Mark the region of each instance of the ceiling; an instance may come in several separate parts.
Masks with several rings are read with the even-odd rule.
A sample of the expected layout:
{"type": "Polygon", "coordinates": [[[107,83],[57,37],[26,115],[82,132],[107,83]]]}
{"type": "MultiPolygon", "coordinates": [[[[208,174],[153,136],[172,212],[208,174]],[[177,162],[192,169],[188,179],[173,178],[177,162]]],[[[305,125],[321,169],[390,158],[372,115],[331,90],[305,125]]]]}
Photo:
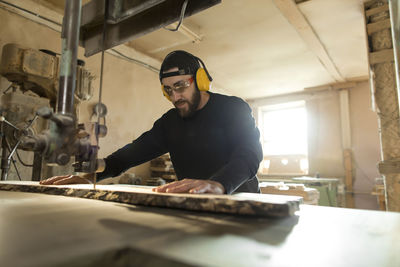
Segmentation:
{"type": "MultiPolygon", "coordinates": [[[[183,20],[183,26],[195,33],[189,36],[182,31],[174,32],[161,29],[126,44],[149,56],[160,60],[171,51],[179,49],[186,50],[202,58],[214,80],[214,86],[221,91],[248,99],[289,93],[320,85],[357,80],[367,79],[368,71],[367,53],[362,1],[355,0],[222,0],[222,3],[183,20]],[[201,41],[193,42],[197,37],[201,41]]],[[[54,7],[62,12],[64,0],[37,0],[41,4],[54,7]]]]}

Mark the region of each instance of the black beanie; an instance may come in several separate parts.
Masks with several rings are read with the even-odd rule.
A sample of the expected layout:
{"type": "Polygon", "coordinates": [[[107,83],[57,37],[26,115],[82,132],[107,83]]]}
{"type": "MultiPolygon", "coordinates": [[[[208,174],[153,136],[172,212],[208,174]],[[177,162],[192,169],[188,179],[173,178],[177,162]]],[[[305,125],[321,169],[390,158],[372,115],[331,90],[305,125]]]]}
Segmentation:
{"type": "Polygon", "coordinates": [[[162,78],[181,75],[194,75],[200,67],[198,58],[191,54],[185,51],[181,50],[177,50],[170,53],[166,56],[161,66],[159,74],[160,81],[161,83],[162,78]],[[177,68],[180,70],[164,74],[164,72],[173,68],[177,68]]]}

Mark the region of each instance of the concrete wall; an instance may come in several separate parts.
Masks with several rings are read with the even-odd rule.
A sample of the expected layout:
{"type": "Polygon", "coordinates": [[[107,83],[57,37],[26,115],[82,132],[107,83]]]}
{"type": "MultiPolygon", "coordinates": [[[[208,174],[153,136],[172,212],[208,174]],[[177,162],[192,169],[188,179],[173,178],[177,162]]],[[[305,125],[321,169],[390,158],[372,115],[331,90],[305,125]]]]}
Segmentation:
{"type": "MultiPolygon", "coordinates": [[[[136,64],[105,54],[105,61],[102,99],[108,109],[107,123],[108,135],[100,141],[100,149],[99,156],[103,157],[136,138],[142,133],[152,127],[153,122],[172,106],[162,95],[157,74],[136,64]]],[[[4,10],[0,9],[0,47],[7,43],[15,43],[36,49],[48,49],[60,53],[61,47],[60,33],[27,19],[4,10]]],[[[85,59],[83,49],[79,49],[79,58],[86,61],[86,67],[98,77],[93,83],[96,92],[92,99],[87,103],[82,104],[80,111],[80,122],[90,118],[92,104],[98,101],[98,94],[100,71],[100,54],[85,59]]],[[[149,175],[148,163],[129,170],[144,177],[149,175]]],[[[4,90],[10,83],[5,79],[0,77],[0,89],[4,90]]]]}

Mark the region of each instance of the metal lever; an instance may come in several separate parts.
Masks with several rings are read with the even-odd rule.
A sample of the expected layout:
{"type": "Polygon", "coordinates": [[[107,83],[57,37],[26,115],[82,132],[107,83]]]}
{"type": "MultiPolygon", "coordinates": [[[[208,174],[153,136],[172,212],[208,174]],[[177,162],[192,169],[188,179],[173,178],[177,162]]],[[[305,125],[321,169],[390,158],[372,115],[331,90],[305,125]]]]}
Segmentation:
{"type": "Polygon", "coordinates": [[[2,161],[2,169],[7,171],[4,172],[6,173],[2,173],[2,179],[6,180],[8,176],[10,163],[13,162],[14,166],[16,169],[19,178],[19,174],[13,159],[13,156],[20,145],[22,141],[26,136],[27,129],[31,127],[38,117],[38,115],[35,115],[35,116],[30,122],[27,126],[22,129],[20,129],[13,124],[7,120],[6,120],[4,116],[0,116],[0,121],[5,123],[20,132],[21,132],[21,136],[18,138],[17,142],[11,150],[11,148],[9,144],[7,144],[9,148],[10,152],[7,158],[7,162],[2,161]],[[3,164],[7,164],[4,167],[3,164]]]}

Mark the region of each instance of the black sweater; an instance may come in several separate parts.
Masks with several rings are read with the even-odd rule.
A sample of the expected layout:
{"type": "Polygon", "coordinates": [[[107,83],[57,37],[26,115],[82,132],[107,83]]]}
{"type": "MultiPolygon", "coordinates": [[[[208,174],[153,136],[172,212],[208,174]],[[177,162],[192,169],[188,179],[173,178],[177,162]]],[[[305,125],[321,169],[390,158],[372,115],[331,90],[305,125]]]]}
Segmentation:
{"type": "Polygon", "coordinates": [[[128,169],[153,159],[169,151],[176,174],[179,180],[186,178],[197,179],[209,179],[220,182],[225,188],[227,194],[237,191],[248,192],[258,192],[259,190],[256,174],[262,157],[262,149],[259,140],[259,132],[256,126],[248,104],[239,98],[209,92],[210,98],[206,105],[189,118],[181,118],[176,109],[171,109],[155,122],[152,129],[144,133],[138,138],[110,155],[105,159],[106,165],[106,170],[98,175],[99,180],[109,177],[117,176],[128,169]]]}

